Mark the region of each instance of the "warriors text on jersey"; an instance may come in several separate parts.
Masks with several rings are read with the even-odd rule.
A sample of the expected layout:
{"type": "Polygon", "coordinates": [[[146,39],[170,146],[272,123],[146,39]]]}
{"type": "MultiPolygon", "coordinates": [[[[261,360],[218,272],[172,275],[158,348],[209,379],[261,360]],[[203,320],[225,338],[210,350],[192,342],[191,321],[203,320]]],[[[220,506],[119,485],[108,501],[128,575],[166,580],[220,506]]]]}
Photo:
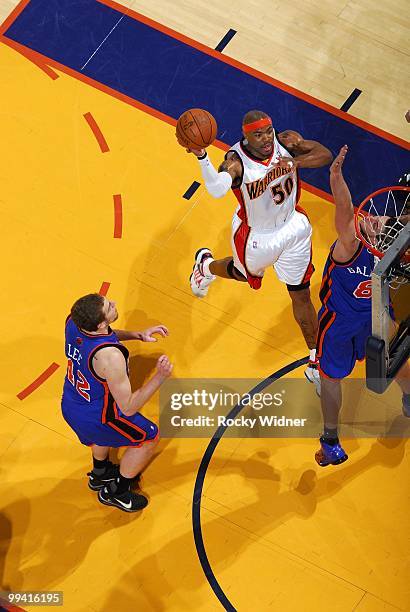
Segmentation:
{"type": "Polygon", "coordinates": [[[241,184],[237,187],[233,187],[233,191],[239,203],[236,213],[240,219],[253,229],[261,231],[273,231],[281,227],[290,217],[294,211],[299,197],[299,181],[296,168],[294,166],[287,168],[281,168],[276,165],[280,157],[291,157],[289,153],[279,142],[275,136],[273,146],[273,152],[269,159],[262,161],[253,156],[246,147],[243,140],[232,146],[230,150],[235,152],[240,158],[243,171],[241,184]]]}

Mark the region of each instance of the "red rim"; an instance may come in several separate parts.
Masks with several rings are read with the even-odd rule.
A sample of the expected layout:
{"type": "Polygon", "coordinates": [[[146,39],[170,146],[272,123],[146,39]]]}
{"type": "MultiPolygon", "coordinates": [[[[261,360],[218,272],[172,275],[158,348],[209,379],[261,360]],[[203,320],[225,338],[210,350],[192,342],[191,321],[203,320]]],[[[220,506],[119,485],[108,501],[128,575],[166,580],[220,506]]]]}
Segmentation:
{"type": "Polygon", "coordinates": [[[382,188],[373,192],[364,199],[358,207],[355,212],[354,219],[356,234],[357,238],[365,245],[368,250],[381,259],[384,255],[384,253],[380,251],[364,238],[362,234],[359,221],[361,216],[364,217],[369,215],[368,212],[363,210],[363,208],[369,201],[371,199],[383,193],[391,191],[401,191],[410,192],[410,187],[404,186],[390,186],[382,188]]]}

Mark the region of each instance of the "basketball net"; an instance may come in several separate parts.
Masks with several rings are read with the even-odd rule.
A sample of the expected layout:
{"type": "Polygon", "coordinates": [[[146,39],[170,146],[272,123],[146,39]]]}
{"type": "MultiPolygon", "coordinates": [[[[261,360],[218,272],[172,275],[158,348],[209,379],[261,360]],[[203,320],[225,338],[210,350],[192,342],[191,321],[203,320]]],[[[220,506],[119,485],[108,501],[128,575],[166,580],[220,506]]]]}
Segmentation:
{"type": "MultiPolygon", "coordinates": [[[[410,187],[392,186],[375,191],[364,199],[355,212],[355,221],[356,235],[371,253],[381,259],[388,250],[410,220],[410,187]]],[[[392,268],[389,277],[389,283],[392,288],[397,288],[401,285],[410,281],[410,244],[407,250],[392,268]]]]}

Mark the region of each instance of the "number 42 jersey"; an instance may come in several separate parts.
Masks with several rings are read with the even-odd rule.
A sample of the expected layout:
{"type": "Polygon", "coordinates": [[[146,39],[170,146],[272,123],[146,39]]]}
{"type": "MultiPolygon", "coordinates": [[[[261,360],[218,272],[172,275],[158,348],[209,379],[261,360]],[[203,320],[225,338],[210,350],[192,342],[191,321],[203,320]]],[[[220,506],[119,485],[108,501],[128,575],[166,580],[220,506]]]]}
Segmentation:
{"type": "Polygon", "coordinates": [[[70,317],[66,321],[65,338],[65,352],[68,360],[63,392],[63,402],[67,408],[70,404],[78,410],[83,406],[83,411],[101,418],[106,402],[109,391],[106,382],[98,376],[94,370],[92,363],[93,358],[99,350],[108,346],[114,346],[122,352],[127,362],[128,356],[128,350],[119,341],[115,333],[110,330],[111,333],[98,335],[88,333],[78,328],[70,317]]]}

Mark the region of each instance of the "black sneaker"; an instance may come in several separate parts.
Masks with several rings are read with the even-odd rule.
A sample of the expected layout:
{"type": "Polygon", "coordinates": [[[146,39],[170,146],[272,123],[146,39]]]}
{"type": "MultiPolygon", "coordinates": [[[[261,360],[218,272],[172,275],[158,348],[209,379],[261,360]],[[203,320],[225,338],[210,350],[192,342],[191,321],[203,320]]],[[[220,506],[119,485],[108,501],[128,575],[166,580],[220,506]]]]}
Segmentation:
{"type": "Polygon", "coordinates": [[[89,477],[88,485],[90,489],[94,491],[98,491],[102,489],[106,485],[110,482],[115,480],[119,474],[119,465],[108,462],[107,467],[104,473],[97,476],[94,471],[87,473],[89,477]]]}
{"type": "Polygon", "coordinates": [[[147,506],[148,502],[147,498],[145,496],[131,492],[130,490],[118,495],[113,492],[113,485],[110,483],[99,491],[98,498],[102,504],[116,507],[123,511],[133,513],[141,510],[147,506]]]}

